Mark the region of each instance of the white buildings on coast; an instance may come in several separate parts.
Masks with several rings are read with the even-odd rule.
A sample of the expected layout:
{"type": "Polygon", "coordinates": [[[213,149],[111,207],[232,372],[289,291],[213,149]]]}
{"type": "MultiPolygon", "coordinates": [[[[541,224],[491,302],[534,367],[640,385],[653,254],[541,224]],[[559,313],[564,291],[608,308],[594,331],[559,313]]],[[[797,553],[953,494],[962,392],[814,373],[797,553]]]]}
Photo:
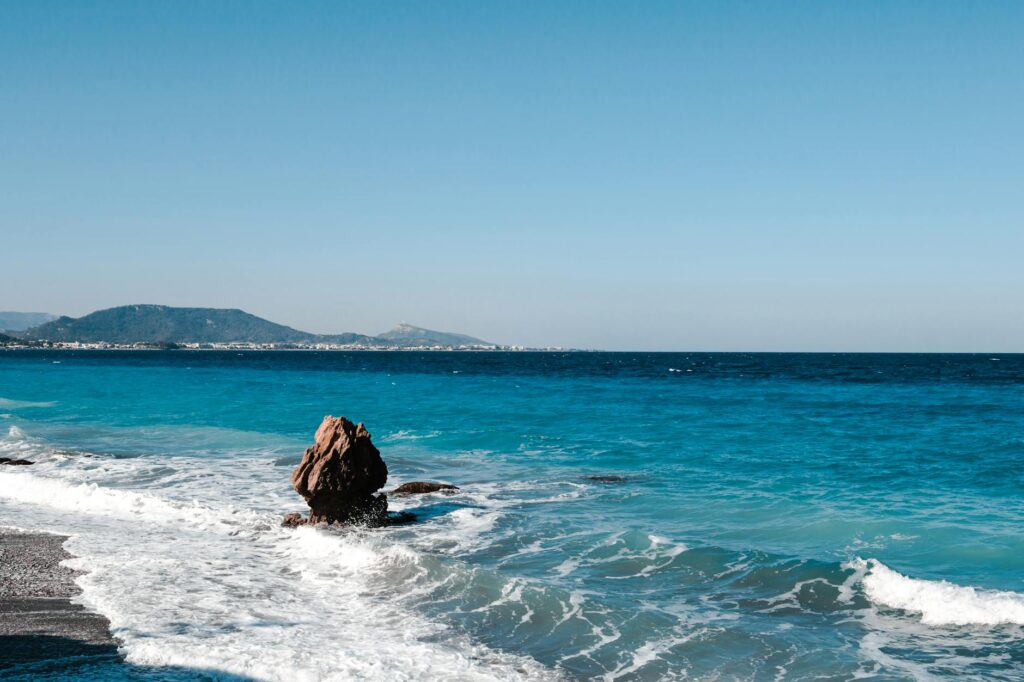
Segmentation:
{"type": "Polygon", "coordinates": [[[325,351],[515,351],[538,350],[521,346],[477,345],[466,345],[450,346],[440,345],[406,346],[379,344],[289,343],[253,343],[241,342],[219,343],[142,343],[82,342],[16,341],[0,345],[0,349],[100,350],[167,350],[252,351],[268,350],[325,351]]]}

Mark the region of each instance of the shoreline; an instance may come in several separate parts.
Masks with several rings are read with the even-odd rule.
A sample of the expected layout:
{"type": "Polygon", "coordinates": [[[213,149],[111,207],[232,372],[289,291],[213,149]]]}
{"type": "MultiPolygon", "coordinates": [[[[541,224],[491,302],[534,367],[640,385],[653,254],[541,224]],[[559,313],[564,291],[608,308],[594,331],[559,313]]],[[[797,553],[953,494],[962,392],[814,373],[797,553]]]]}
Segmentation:
{"type": "Polygon", "coordinates": [[[78,680],[142,680],[177,681],[215,679],[224,682],[256,682],[255,678],[221,670],[179,665],[129,663],[120,650],[120,642],[111,632],[109,619],[73,601],[83,591],[73,580],[83,573],[62,565],[63,560],[75,557],[62,547],[67,536],[0,526],[0,679],[12,682],[24,682],[78,680]]]}
{"type": "Polygon", "coordinates": [[[118,344],[104,345],[84,345],[80,346],[70,345],[53,346],[37,345],[10,345],[0,345],[0,350],[20,351],[27,350],[52,351],[170,351],[203,352],[244,351],[248,352],[269,351],[310,352],[383,352],[478,353],[549,353],[578,352],[604,352],[576,349],[502,347],[486,348],[438,347],[349,347],[343,346],[321,347],[286,347],[250,345],[241,346],[195,347],[180,346],[166,347],[151,345],[118,344]]]}
{"type": "Polygon", "coordinates": [[[71,601],[82,591],[73,580],[80,573],[60,564],[73,556],[62,547],[67,536],[0,528],[0,677],[31,679],[94,676],[112,668],[118,669],[125,664],[118,650],[118,643],[111,634],[107,618],[71,601]]]}

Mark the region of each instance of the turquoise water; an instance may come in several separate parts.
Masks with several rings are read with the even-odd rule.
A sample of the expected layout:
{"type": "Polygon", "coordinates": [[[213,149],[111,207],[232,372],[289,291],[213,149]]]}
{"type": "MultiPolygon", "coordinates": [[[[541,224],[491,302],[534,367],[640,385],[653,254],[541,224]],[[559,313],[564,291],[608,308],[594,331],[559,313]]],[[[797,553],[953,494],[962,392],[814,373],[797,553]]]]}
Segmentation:
{"type": "Polygon", "coordinates": [[[0,351],[0,455],[33,458],[34,467],[0,467],[0,525],[71,533],[86,604],[108,615],[130,661],[149,666],[192,665],[255,679],[836,679],[1021,679],[1024,665],[1024,355],[979,355],[69,352],[0,351]],[[279,516],[305,506],[289,487],[289,475],[325,413],[365,422],[390,468],[389,485],[431,478],[459,484],[461,493],[392,501],[392,508],[415,511],[420,521],[405,528],[345,531],[278,528],[279,516]]]}

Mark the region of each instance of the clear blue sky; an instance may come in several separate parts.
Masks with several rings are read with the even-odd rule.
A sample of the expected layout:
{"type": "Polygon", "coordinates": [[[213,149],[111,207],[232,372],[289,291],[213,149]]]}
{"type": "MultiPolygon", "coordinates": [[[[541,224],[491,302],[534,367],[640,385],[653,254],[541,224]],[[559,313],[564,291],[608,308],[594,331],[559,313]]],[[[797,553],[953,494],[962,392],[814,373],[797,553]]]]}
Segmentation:
{"type": "Polygon", "coordinates": [[[124,303],[236,307],[313,332],[378,332],[400,321],[525,344],[661,350],[939,350],[1024,351],[1024,2],[389,3],[25,2],[0,3],[0,309],[80,314],[124,303]]]}

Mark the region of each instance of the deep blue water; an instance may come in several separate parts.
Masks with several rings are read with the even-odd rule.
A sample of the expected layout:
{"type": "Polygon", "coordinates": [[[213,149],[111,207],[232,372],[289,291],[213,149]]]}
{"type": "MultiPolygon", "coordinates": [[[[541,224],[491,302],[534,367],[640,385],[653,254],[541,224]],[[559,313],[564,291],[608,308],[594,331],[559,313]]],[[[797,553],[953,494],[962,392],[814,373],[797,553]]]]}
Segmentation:
{"type": "Polygon", "coordinates": [[[0,524],[73,533],[68,548],[81,557],[86,603],[109,616],[130,660],[155,665],[187,662],[264,679],[568,678],[573,679],[1022,679],[1024,672],[1024,355],[287,352],[80,352],[0,351],[0,449],[39,461],[34,467],[0,467],[0,524]],[[436,478],[460,485],[461,494],[392,502],[420,515],[413,526],[375,531],[284,530],[275,524],[281,514],[304,507],[287,478],[326,413],[365,422],[391,469],[391,482],[436,478]],[[309,614],[334,626],[333,653],[302,657],[299,642],[317,638],[309,614]]]}

